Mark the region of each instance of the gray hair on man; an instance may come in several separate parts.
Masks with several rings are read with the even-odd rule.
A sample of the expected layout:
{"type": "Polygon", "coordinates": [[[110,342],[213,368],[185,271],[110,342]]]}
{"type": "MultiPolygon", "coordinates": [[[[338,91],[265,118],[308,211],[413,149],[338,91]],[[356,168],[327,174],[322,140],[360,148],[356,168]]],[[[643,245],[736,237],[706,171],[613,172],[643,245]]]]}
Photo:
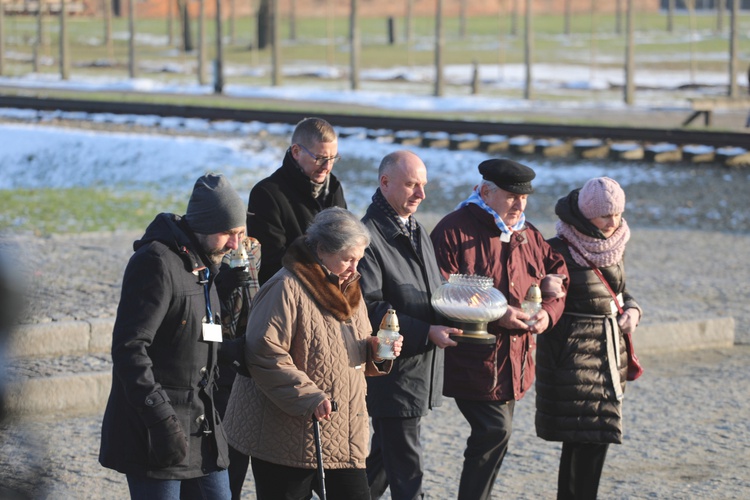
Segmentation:
{"type": "Polygon", "coordinates": [[[478,186],[478,190],[481,194],[483,188],[486,186],[489,192],[493,192],[499,188],[495,183],[486,179],[482,179],[479,183],[478,186]]]}
{"type": "Polygon", "coordinates": [[[300,121],[296,126],[292,136],[292,144],[301,144],[307,147],[311,147],[316,143],[328,143],[337,141],[337,135],[334,128],[325,120],[321,118],[311,117],[300,121]]]}
{"type": "Polygon", "coordinates": [[[321,211],[314,218],[306,233],[305,241],[312,249],[330,254],[334,254],[353,247],[361,245],[367,247],[370,243],[370,233],[366,226],[353,214],[348,210],[338,207],[332,207],[321,211]]]}

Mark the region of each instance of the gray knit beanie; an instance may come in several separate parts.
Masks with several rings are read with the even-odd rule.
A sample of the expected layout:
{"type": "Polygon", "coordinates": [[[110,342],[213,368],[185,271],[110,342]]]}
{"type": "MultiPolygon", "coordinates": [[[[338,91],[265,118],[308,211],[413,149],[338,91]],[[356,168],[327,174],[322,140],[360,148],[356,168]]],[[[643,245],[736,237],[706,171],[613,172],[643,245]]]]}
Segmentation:
{"type": "Polygon", "coordinates": [[[206,234],[222,233],[234,228],[246,226],[246,211],[243,201],[225,177],[220,174],[206,174],[198,179],[195,184],[190,198],[184,218],[192,230],[197,233],[206,234]]]}

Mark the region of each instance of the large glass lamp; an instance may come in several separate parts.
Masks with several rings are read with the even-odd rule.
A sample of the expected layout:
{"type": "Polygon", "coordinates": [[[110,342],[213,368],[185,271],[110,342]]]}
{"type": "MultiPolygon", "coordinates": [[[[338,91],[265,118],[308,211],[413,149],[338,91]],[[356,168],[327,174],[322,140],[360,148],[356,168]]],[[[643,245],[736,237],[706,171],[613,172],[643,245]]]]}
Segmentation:
{"type": "Polygon", "coordinates": [[[452,325],[463,330],[463,335],[450,336],[454,341],[486,344],[495,342],[496,336],[488,333],[487,324],[503,316],[507,309],[507,301],[503,294],[493,286],[493,280],[488,277],[476,275],[451,274],[448,281],[440,286],[432,296],[432,304],[435,309],[449,320],[452,325]]]}

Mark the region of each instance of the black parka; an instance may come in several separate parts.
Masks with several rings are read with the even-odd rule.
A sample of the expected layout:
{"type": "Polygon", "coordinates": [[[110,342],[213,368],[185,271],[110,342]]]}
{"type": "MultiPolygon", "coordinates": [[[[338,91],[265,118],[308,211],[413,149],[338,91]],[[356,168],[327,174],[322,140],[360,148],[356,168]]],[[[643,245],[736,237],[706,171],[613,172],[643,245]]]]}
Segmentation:
{"type": "MultiPolygon", "coordinates": [[[[551,330],[537,337],[536,374],[536,411],[535,422],[537,435],[545,440],[569,442],[622,443],[622,403],[627,371],[627,355],[624,339],[617,322],[617,311],[613,310],[611,294],[590,267],[578,264],[572,257],[567,245],[556,236],[547,242],[565,258],[569,275],[569,281],[564,314],[551,330]]],[[[599,269],[616,294],[622,294],[623,308],[640,308],[626,288],[624,260],[599,269]]],[[[577,196],[570,196],[559,201],[555,211],[562,219],[583,233],[591,236],[597,233],[577,211],[577,196]]]]}
{"type": "Polygon", "coordinates": [[[113,373],[111,390],[103,420],[99,460],[102,465],[120,472],[159,479],[188,479],[202,476],[229,466],[226,438],[213,402],[214,382],[217,376],[217,359],[219,343],[202,340],[202,324],[208,315],[206,295],[208,289],[211,314],[219,325],[219,301],[212,281],[219,267],[208,267],[208,284],[202,284],[207,269],[197,250],[198,244],[182,219],[174,214],[160,214],[148,227],[143,237],[134,243],[134,253],[125,270],[120,301],[113,331],[112,346],[113,373]],[[155,467],[150,460],[148,427],[175,414],[188,440],[188,454],[182,463],[168,468],[155,467]]]}
{"type": "Polygon", "coordinates": [[[259,283],[262,285],[282,267],[282,259],[287,249],[297,237],[303,235],[316,215],[325,208],[334,207],[347,208],[341,184],[333,174],[329,174],[327,191],[317,199],[313,197],[310,178],[304,174],[288,149],[281,167],[270,176],[257,183],[250,192],[248,205],[247,234],[255,238],[260,242],[263,253],[262,265],[259,271],[259,283]]]}
{"type": "Polygon", "coordinates": [[[401,232],[395,221],[391,219],[376,204],[371,204],[362,220],[371,232],[371,242],[358,266],[361,277],[360,282],[374,334],[378,332],[381,321],[388,309],[396,309],[401,333],[404,339],[401,355],[395,360],[389,375],[368,378],[367,406],[371,417],[414,417],[426,415],[428,410],[441,404],[443,377],[443,352],[427,339],[430,326],[441,323],[431,304],[431,296],[441,283],[441,276],[436,262],[432,243],[425,228],[419,223],[419,236],[422,256],[417,255],[408,237],[401,232]]]}

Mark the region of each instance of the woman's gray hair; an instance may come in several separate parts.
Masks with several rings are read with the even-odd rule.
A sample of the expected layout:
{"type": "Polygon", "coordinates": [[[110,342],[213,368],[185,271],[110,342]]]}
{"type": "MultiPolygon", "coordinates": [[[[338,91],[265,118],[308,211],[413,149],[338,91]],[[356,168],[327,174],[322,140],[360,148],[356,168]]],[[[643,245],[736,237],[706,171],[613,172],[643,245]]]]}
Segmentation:
{"type": "Polygon", "coordinates": [[[339,207],[330,207],[318,213],[307,230],[305,240],[311,249],[331,254],[337,253],[355,246],[361,245],[367,247],[371,239],[369,230],[356,216],[347,210],[339,207]]]}

